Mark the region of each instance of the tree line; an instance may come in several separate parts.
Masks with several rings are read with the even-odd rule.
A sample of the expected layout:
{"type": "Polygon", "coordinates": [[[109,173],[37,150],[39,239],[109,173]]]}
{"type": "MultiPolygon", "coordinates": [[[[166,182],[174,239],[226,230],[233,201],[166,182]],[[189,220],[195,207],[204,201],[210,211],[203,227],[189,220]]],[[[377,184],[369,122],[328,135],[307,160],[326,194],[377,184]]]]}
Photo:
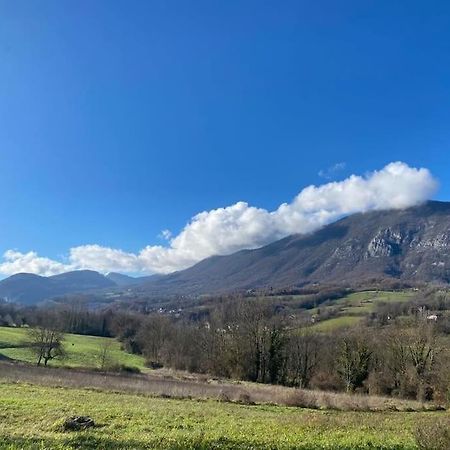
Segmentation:
{"type": "Polygon", "coordinates": [[[439,291],[431,291],[420,301],[377,305],[375,311],[359,326],[349,330],[317,333],[309,321],[302,321],[284,312],[276,302],[268,302],[255,297],[222,299],[204,312],[177,317],[159,313],[144,314],[121,310],[88,310],[81,302],[40,308],[0,303],[0,321],[5,325],[29,325],[34,340],[38,362],[45,364],[54,358],[63,356],[63,332],[117,337],[127,351],[144,355],[150,368],[166,367],[208,374],[212,376],[314,389],[355,392],[422,399],[446,399],[450,392],[450,381],[448,375],[450,367],[449,351],[443,340],[447,330],[445,317],[433,324],[416,312],[424,302],[429,308],[445,311],[450,309],[450,301],[446,294],[439,291]]]}
{"type": "Polygon", "coordinates": [[[423,400],[445,399],[450,391],[448,376],[449,362],[448,349],[443,346],[435,324],[413,317],[402,325],[397,323],[386,326],[368,326],[364,324],[351,330],[317,333],[312,326],[294,324],[276,315],[270,307],[253,298],[244,302],[240,299],[223,305],[212,313],[208,319],[200,322],[174,321],[169,317],[155,314],[144,317],[126,314],[115,317],[114,332],[129,351],[143,354],[151,367],[165,366],[177,369],[209,374],[213,376],[307,388],[364,393],[412,398],[423,400]]]}

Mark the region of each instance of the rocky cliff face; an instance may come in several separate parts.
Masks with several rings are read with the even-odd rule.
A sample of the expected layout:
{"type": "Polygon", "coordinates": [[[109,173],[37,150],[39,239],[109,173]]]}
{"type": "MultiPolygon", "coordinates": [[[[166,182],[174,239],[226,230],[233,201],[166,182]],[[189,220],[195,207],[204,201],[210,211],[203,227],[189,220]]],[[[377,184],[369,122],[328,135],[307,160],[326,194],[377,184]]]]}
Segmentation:
{"type": "Polygon", "coordinates": [[[383,229],[378,232],[369,243],[365,257],[367,258],[374,257],[386,257],[393,256],[401,252],[401,245],[407,237],[400,231],[387,228],[388,229],[383,229]]]}

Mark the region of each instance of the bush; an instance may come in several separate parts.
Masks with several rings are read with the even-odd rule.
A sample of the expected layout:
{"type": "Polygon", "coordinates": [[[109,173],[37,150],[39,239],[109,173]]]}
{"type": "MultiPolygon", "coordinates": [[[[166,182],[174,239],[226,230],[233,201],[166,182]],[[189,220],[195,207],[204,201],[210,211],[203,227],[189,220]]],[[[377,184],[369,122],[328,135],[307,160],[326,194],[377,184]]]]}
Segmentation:
{"type": "Polygon", "coordinates": [[[433,388],[431,386],[427,385],[420,385],[418,389],[417,398],[418,400],[423,402],[425,401],[429,401],[433,400],[434,392],[433,388]]]}
{"type": "Polygon", "coordinates": [[[381,371],[374,371],[369,374],[368,378],[365,384],[367,388],[370,395],[376,395],[387,396],[391,395],[393,389],[392,386],[392,380],[389,375],[381,371]]]}
{"type": "Polygon", "coordinates": [[[140,374],[141,370],[137,367],[124,365],[125,364],[121,364],[117,365],[114,365],[109,368],[109,371],[114,372],[124,373],[133,374],[140,374]]]}
{"type": "Polygon", "coordinates": [[[238,399],[238,403],[245,405],[252,405],[256,404],[252,401],[250,394],[246,392],[242,392],[241,394],[240,392],[238,399]]]}
{"type": "Polygon", "coordinates": [[[217,400],[220,402],[225,402],[223,403],[231,402],[231,397],[230,393],[223,390],[219,393],[217,400]]]}
{"type": "Polygon", "coordinates": [[[417,447],[422,450],[446,450],[450,449],[450,421],[447,419],[443,419],[432,424],[423,424],[417,427],[415,431],[415,436],[417,447]]]}
{"type": "Polygon", "coordinates": [[[163,368],[164,367],[162,363],[154,361],[147,361],[145,365],[147,365],[145,366],[154,370],[163,368]]]}
{"type": "Polygon", "coordinates": [[[305,408],[312,408],[310,409],[318,408],[318,402],[316,397],[313,392],[307,392],[300,390],[295,390],[287,397],[285,402],[287,406],[291,406],[305,408]]]}
{"type": "Polygon", "coordinates": [[[309,386],[313,389],[324,391],[339,391],[343,389],[342,382],[335,373],[317,372],[312,378],[309,386]]]}

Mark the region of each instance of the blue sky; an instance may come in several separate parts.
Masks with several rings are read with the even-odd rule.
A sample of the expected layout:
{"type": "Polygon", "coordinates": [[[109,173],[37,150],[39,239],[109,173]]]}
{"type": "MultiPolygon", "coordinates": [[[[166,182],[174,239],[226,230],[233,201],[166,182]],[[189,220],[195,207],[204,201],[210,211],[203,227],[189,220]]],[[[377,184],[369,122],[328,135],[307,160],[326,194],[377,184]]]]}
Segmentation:
{"type": "Polygon", "coordinates": [[[428,2],[204,1],[41,1],[13,2],[0,0],[0,253],[12,250],[67,262],[70,249],[89,244],[134,254],[149,245],[168,245],[159,235],[167,228],[176,236],[196,213],[243,202],[273,212],[284,202],[290,202],[306,185],[325,183],[384,168],[389,162],[402,161],[412,167],[427,167],[440,182],[440,188],[433,198],[450,200],[450,184],[445,180],[450,167],[449,137],[450,107],[450,2],[428,2]]]}

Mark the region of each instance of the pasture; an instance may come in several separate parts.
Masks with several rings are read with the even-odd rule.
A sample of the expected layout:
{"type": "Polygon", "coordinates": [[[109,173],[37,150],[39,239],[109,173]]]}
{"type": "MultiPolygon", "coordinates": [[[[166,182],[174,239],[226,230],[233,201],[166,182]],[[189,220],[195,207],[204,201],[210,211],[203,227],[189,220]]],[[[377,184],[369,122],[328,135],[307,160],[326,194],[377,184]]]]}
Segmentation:
{"type": "Polygon", "coordinates": [[[247,405],[204,400],[158,398],[142,395],[63,387],[53,387],[23,383],[13,383],[3,380],[0,384],[0,447],[12,450],[33,448],[66,450],[79,448],[138,449],[268,449],[275,450],[302,449],[306,450],[325,449],[343,450],[348,449],[412,450],[416,448],[413,432],[418,423],[432,423],[439,418],[448,417],[446,412],[357,412],[327,411],[269,405],[247,405]],[[89,430],[74,432],[63,431],[62,420],[73,415],[90,415],[98,426],[89,430]]]}
{"type": "Polygon", "coordinates": [[[402,291],[365,291],[352,293],[341,298],[320,306],[308,311],[313,315],[317,315],[318,322],[313,327],[314,331],[327,332],[342,328],[347,328],[356,325],[366,316],[375,310],[376,305],[382,303],[390,303],[405,302],[413,299],[416,294],[413,290],[406,290],[402,291]],[[320,314],[326,313],[328,309],[336,312],[336,316],[324,320],[320,320],[320,314]]]}
{"type": "MultiPolygon", "coordinates": [[[[144,369],[144,358],[140,356],[128,353],[121,349],[121,345],[117,340],[110,338],[70,334],[65,334],[64,346],[68,356],[64,360],[54,359],[48,363],[52,366],[75,367],[98,368],[100,363],[100,354],[103,347],[107,344],[108,350],[108,356],[112,364],[123,365],[144,369]]],[[[16,328],[0,327],[0,357],[26,362],[31,363],[35,363],[36,359],[28,344],[27,328],[16,328]]]]}
{"type": "Polygon", "coordinates": [[[359,323],[363,318],[359,316],[345,315],[341,316],[322,321],[319,322],[313,325],[312,330],[320,332],[329,332],[335,330],[339,328],[347,328],[355,325],[359,323]]]}

